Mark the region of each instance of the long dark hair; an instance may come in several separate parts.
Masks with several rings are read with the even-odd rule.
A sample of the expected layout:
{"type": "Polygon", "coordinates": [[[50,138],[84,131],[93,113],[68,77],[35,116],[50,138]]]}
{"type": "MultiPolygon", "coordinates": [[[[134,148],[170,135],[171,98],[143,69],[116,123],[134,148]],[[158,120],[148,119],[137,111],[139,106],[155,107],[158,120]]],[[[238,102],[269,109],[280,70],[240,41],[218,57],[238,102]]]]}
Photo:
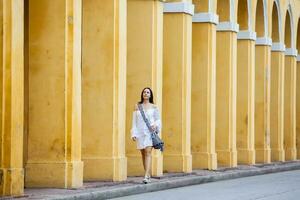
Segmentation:
{"type": "Polygon", "coordinates": [[[143,102],[143,94],[144,90],[148,89],[150,91],[150,95],[151,95],[149,99],[149,102],[153,104],[154,104],[153,97],[153,93],[150,87],[146,87],[142,90],[141,94],[141,98],[140,102],[137,103],[142,104],[143,102]]]}

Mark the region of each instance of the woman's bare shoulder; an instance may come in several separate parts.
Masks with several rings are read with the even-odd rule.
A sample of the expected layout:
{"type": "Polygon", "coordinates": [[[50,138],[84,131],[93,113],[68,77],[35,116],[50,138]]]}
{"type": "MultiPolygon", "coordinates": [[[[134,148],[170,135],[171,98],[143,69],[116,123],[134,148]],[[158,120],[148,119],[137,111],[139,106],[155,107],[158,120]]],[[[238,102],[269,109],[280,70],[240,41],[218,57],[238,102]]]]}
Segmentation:
{"type": "Polygon", "coordinates": [[[152,108],[156,108],[157,110],[158,106],[155,104],[151,104],[152,108]]]}

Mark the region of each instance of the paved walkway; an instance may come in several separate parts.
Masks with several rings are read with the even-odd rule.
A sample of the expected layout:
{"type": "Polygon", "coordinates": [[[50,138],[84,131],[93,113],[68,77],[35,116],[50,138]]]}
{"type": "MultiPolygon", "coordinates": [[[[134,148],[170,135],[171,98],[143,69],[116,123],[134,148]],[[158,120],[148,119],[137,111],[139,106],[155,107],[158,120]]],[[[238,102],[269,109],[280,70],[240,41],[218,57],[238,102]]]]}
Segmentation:
{"type": "MultiPolygon", "coordinates": [[[[158,178],[153,178],[151,183],[146,185],[142,183],[142,177],[129,177],[127,181],[121,182],[86,182],[82,188],[76,189],[25,189],[25,196],[17,199],[20,200],[30,200],[45,199],[50,200],[58,199],[56,200],[93,199],[104,199],[120,197],[124,196],[169,189],[217,181],[252,176],[294,170],[300,170],[300,161],[294,161],[292,162],[287,162],[281,163],[281,162],[269,164],[265,164],[249,166],[241,165],[235,168],[221,168],[215,171],[201,170],[194,170],[191,174],[179,173],[168,173],[163,175],[165,176],[158,178]]],[[[3,199],[13,199],[10,197],[0,198],[3,199]]]]}
{"type": "Polygon", "coordinates": [[[149,193],[130,196],[117,198],[113,200],[157,200],[161,199],[166,200],[237,200],[300,200],[300,170],[295,170],[286,172],[276,173],[258,176],[246,177],[237,179],[214,182],[203,184],[184,187],[149,193]]]}

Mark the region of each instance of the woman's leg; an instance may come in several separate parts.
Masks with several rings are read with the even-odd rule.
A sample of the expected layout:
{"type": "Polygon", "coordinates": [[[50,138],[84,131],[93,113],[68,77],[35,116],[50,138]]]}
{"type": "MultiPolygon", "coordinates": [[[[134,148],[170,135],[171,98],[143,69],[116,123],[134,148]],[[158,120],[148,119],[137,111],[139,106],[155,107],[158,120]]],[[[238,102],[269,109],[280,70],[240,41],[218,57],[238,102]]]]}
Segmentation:
{"type": "Polygon", "coordinates": [[[145,172],[145,176],[149,176],[150,177],[151,161],[151,157],[152,147],[146,147],[145,150],[145,169],[146,167],[145,172]]]}
{"type": "Polygon", "coordinates": [[[140,150],[141,152],[143,165],[144,170],[146,170],[145,163],[145,149],[142,149],[140,150]]]}

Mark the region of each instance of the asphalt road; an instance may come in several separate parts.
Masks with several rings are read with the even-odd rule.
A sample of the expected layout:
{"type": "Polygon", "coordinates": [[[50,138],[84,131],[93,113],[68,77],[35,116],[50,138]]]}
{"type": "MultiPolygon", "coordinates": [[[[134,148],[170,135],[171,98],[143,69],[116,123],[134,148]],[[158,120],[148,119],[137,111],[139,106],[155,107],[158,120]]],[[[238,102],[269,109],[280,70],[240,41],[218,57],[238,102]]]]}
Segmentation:
{"type": "Polygon", "coordinates": [[[249,177],[224,181],[215,182],[204,184],[167,190],[124,197],[113,199],[116,200],[300,200],[300,169],[295,171],[292,171],[249,177]]]}

